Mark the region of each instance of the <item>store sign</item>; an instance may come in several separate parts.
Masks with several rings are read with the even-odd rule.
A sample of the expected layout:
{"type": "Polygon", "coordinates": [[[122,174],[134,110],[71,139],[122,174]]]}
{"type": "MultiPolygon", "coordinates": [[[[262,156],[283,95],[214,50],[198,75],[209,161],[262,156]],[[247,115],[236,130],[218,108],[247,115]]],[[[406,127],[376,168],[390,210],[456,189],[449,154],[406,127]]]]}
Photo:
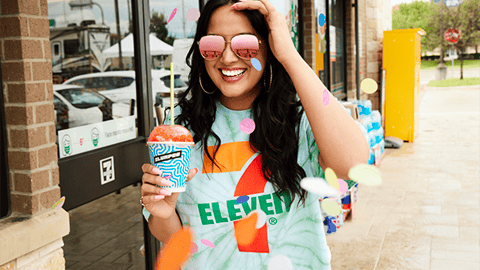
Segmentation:
{"type": "Polygon", "coordinates": [[[136,138],[135,116],[129,116],[118,119],[111,120],[64,130],[58,132],[60,158],[71,156],[86,152],[136,138]]]}
{"type": "Polygon", "coordinates": [[[114,164],[114,160],[113,156],[110,156],[110,157],[100,160],[100,169],[101,181],[101,185],[103,185],[114,180],[115,180],[114,164]]]}

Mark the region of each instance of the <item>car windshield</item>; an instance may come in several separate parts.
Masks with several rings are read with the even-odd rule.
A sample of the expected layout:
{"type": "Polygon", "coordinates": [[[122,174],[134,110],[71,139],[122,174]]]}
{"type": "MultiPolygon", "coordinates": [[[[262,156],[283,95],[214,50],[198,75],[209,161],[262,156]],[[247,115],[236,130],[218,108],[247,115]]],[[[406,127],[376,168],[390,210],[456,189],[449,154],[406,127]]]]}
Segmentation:
{"type": "MultiPolygon", "coordinates": [[[[179,88],[184,87],[186,86],[182,80],[180,79],[180,75],[174,75],[174,88],[179,88]]],[[[168,75],[160,78],[164,83],[167,88],[170,88],[170,75],[168,75]]]]}
{"type": "Polygon", "coordinates": [[[134,82],[134,78],[126,76],[99,76],[97,77],[93,77],[80,79],[69,82],[68,84],[81,85],[88,89],[92,89],[100,91],[105,90],[114,90],[114,89],[126,87],[130,85],[134,82]]]}
{"type": "Polygon", "coordinates": [[[88,108],[98,106],[103,103],[103,102],[107,98],[94,92],[83,89],[65,89],[63,90],[57,90],[57,94],[58,93],[71,103],[74,107],[83,109],[84,108],[88,108]]]}

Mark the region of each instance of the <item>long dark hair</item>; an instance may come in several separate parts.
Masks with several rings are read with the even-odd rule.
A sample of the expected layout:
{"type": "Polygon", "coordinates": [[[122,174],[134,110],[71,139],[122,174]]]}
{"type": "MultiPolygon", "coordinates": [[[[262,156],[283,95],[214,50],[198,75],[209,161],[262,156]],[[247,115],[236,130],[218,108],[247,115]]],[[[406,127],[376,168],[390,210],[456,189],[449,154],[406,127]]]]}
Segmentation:
{"type": "MultiPolygon", "coordinates": [[[[306,193],[300,186],[300,180],[307,176],[302,167],[297,163],[300,122],[303,113],[303,109],[300,102],[297,98],[296,91],[290,77],[284,68],[274,56],[270,49],[268,42],[269,30],[263,15],[258,11],[244,10],[243,12],[247,17],[253,27],[261,37],[267,48],[267,61],[264,76],[259,82],[263,89],[253,103],[253,119],[256,125],[254,132],[250,134],[249,142],[251,147],[261,152],[262,156],[262,169],[264,177],[272,184],[277,194],[290,190],[293,197],[290,203],[289,208],[296,195],[300,195],[300,201],[305,205],[306,193]],[[273,79],[270,87],[269,83],[270,75],[269,62],[272,66],[273,79]],[[266,87],[262,86],[265,78],[267,83],[266,87]]],[[[211,130],[212,125],[215,120],[216,108],[215,101],[219,98],[220,92],[208,75],[197,44],[201,37],[206,36],[210,18],[213,12],[220,7],[238,2],[238,0],[209,0],[205,6],[198,21],[196,33],[193,44],[187,55],[186,61],[191,70],[189,76],[189,85],[187,90],[179,96],[181,112],[176,118],[176,122],[182,124],[193,132],[195,144],[199,141],[206,150],[208,139],[211,135],[216,141],[212,157],[209,152],[205,151],[209,159],[218,167],[215,158],[216,153],[221,144],[220,137],[211,130]],[[216,89],[213,94],[205,94],[198,83],[200,74],[204,90],[211,92],[216,89]]]]}

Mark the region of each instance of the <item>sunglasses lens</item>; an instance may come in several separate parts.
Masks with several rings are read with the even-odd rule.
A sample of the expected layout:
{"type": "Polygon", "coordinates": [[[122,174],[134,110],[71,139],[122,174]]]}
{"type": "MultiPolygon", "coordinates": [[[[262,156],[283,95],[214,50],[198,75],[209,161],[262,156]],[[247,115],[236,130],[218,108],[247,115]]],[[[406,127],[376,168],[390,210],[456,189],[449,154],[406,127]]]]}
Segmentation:
{"type": "Polygon", "coordinates": [[[217,58],[217,57],[221,55],[225,47],[225,40],[220,36],[205,36],[200,39],[199,46],[200,52],[203,57],[208,60],[212,60],[217,58]]]}
{"type": "Polygon", "coordinates": [[[251,59],[255,57],[258,53],[259,51],[259,43],[257,37],[253,35],[241,35],[234,37],[231,42],[231,45],[232,49],[238,57],[245,59],[251,59]]]}

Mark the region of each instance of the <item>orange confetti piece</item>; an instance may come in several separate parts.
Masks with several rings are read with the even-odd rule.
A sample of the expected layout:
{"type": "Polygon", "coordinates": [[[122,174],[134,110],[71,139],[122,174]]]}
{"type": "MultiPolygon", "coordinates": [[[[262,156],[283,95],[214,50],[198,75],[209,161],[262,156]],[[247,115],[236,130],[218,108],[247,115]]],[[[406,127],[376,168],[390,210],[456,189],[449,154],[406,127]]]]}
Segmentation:
{"type": "Polygon", "coordinates": [[[239,245],[247,245],[251,243],[254,239],[257,232],[256,225],[258,217],[258,213],[253,213],[251,216],[241,220],[238,222],[235,231],[235,236],[239,245]]]}
{"type": "Polygon", "coordinates": [[[181,266],[187,259],[192,247],[192,234],[191,230],[186,227],[177,231],[170,239],[165,246],[159,253],[157,263],[157,269],[166,270],[178,270],[181,266]]]}

